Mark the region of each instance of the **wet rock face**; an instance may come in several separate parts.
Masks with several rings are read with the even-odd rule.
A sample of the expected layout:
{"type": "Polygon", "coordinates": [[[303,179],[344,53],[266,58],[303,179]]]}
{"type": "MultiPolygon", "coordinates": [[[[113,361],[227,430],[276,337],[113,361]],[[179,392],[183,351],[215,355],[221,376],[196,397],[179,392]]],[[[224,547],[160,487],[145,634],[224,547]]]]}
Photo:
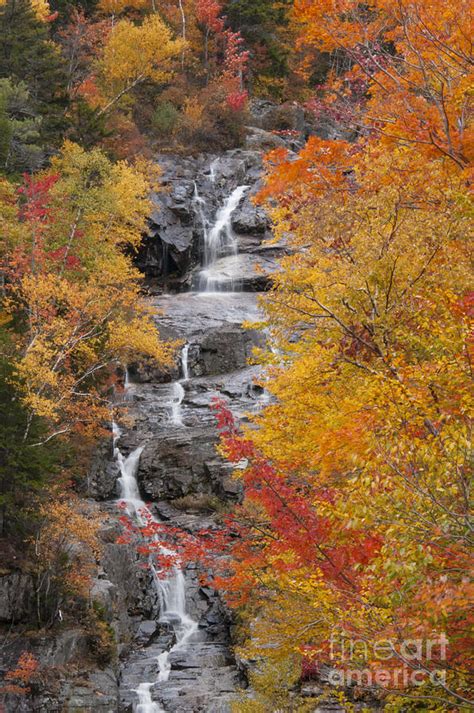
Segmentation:
{"type": "Polygon", "coordinates": [[[133,631],[137,620],[149,617],[157,613],[157,602],[156,595],[151,584],[151,576],[149,571],[143,567],[133,545],[119,545],[116,541],[122,532],[121,527],[117,532],[112,543],[108,543],[104,548],[101,561],[104,573],[104,579],[99,579],[94,585],[95,600],[102,604],[104,612],[119,634],[119,640],[129,637],[133,631]]]}
{"type": "Polygon", "coordinates": [[[268,229],[268,218],[264,210],[259,206],[255,206],[248,201],[244,201],[232,215],[232,225],[237,234],[261,235],[268,229]]]}
{"type": "Polygon", "coordinates": [[[264,340],[261,333],[254,330],[243,331],[236,326],[230,326],[214,331],[210,331],[204,335],[199,345],[199,354],[194,367],[194,372],[197,376],[223,374],[232,372],[236,370],[245,368],[251,355],[253,347],[262,344],[264,340]]]}
{"type": "MultiPolygon", "coordinates": [[[[210,405],[214,396],[226,399],[238,419],[262,406],[263,389],[255,384],[258,369],[247,364],[253,347],[263,343],[264,337],[260,332],[242,327],[243,320],[260,318],[256,297],[252,292],[211,294],[182,293],[164,295],[153,302],[161,314],[156,320],[161,331],[173,330],[173,335],[187,345],[185,367],[182,354],[175,359],[181,386],[178,418],[173,406],[177,383],[132,380],[128,393],[128,401],[133,419],[133,427],[126,429],[119,440],[120,451],[126,456],[139,446],[143,447],[137,473],[141,496],[150,506],[155,516],[161,521],[190,532],[217,527],[216,503],[240,500],[242,484],[232,476],[232,466],[221,459],[216,450],[218,436],[210,405]]],[[[105,560],[104,569],[108,578],[117,587],[119,570],[127,584],[122,584],[122,599],[127,602],[127,609],[134,633],[130,646],[123,650],[120,667],[120,711],[133,711],[136,705],[139,686],[146,683],[152,700],[158,702],[163,710],[187,713],[230,713],[231,705],[247,682],[232,652],[232,621],[217,592],[200,581],[201,573],[189,564],[184,571],[186,586],[186,613],[198,623],[197,631],[183,649],[174,650],[170,657],[171,671],[168,681],[159,681],[158,656],[174,644],[172,626],[151,615],[153,596],[148,604],[146,587],[140,582],[137,587],[142,593],[138,598],[132,572],[120,563],[113,565],[105,560]]]]}
{"type": "MultiPolygon", "coordinates": [[[[159,284],[165,283],[174,289],[187,289],[193,282],[192,271],[203,263],[204,233],[214,222],[218,211],[235,188],[242,185],[248,186],[245,194],[232,215],[232,228],[239,243],[239,252],[244,255],[245,265],[229,266],[239,279],[239,271],[244,272],[242,288],[258,290],[266,286],[260,275],[253,269],[257,261],[256,253],[266,249],[263,238],[270,228],[269,220],[264,210],[255,204],[253,199],[261,184],[262,169],[261,146],[257,144],[254,150],[231,150],[218,157],[213,155],[201,155],[197,157],[158,156],[157,159],[163,171],[162,180],[162,190],[152,196],[154,209],[150,217],[148,232],[138,253],[137,264],[148,278],[157,278],[159,284]]],[[[285,145],[284,141],[270,133],[271,144],[285,145]]]]}
{"type": "Polygon", "coordinates": [[[109,500],[117,496],[117,480],[118,472],[116,464],[111,461],[112,451],[112,438],[103,441],[100,445],[95,455],[89,471],[87,481],[85,485],[85,491],[88,496],[97,500],[109,500]]]}
{"type": "Polygon", "coordinates": [[[209,480],[205,464],[215,456],[214,449],[217,439],[215,434],[209,433],[210,429],[193,429],[191,433],[183,435],[170,435],[160,438],[155,438],[146,446],[141,458],[138,475],[143,491],[148,499],[173,499],[183,497],[193,493],[205,492],[212,489],[209,480]]]}

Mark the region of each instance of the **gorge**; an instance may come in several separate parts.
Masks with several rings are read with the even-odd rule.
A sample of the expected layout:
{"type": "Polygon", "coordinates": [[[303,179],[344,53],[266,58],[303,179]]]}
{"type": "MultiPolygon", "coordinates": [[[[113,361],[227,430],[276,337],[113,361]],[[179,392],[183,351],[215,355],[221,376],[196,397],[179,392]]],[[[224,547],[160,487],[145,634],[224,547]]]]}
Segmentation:
{"type": "MultiPolygon", "coordinates": [[[[199,190],[202,179],[196,174],[189,191],[193,237],[198,235],[200,260],[192,272],[190,291],[156,297],[154,304],[164,315],[157,321],[160,329],[163,319],[184,343],[171,383],[157,384],[153,375],[142,376],[131,366],[132,382],[127,391],[128,405],[139,421],[135,432],[126,432],[118,441],[129,453],[125,459],[117,447],[116,453],[121,470],[120,495],[130,515],[140,518],[146,505],[140,498],[138,486],[148,498],[168,498],[166,520],[173,525],[195,528],[204,525],[202,516],[178,514],[171,504],[180,497],[191,499],[206,496],[226,499],[225,487],[235,488],[227,471],[213,452],[215,433],[208,403],[214,395],[226,394],[239,413],[258,405],[258,393],[252,382],[256,370],[245,366],[255,335],[247,335],[239,324],[256,314],[255,296],[238,291],[239,255],[238,237],[232,221],[236,211],[255,215],[257,209],[243,198],[249,186],[233,185],[234,175],[222,177],[221,168],[245,171],[245,156],[211,159],[202,192],[207,192],[207,199],[202,198],[199,190]],[[234,353],[228,364],[220,343],[220,333],[224,344],[229,328],[232,335],[228,344],[234,353]],[[240,356],[236,355],[239,341],[244,344],[240,356]],[[209,340],[214,341],[214,348],[205,350],[209,340]],[[166,459],[173,469],[166,468],[166,459]]],[[[164,710],[230,710],[227,705],[242,681],[231,652],[227,618],[216,593],[199,586],[196,571],[187,567],[183,572],[178,566],[162,580],[152,566],[149,584],[157,595],[154,604],[158,636],[145,647],[135,650],[122,664],[120,679],[121,704],[143,713],[164,710]]],[[[164,502],[151,504],[151,516],[162,518],[164,502]]],[[[180,182],[177,187],[180,192],[187,185],[180,182]]]]}
{"type": "MultiPolygon", "coordinates": [[[[258,154],[234,152],[221,158],[203,159],[209,166],[202,174],[198,170],[190,182],[171,183],[169,192],[158,195],[171,212],[176,211],[173,196],[187,189],[188,211],[180,205],[181,230],[191,230],[193,237],[187,249],[191,257],[197,255],[196,265],[184,273],[192,288],[188,291],[159,295],[152,302],[163,315],[157,320],[160,331],[184,341],[172,382],[158,383],[157,375],[140,373],[140,367],[131,366],[131,382],[127,390],[128,405],[136,419],[136,426],[122,434],[118,443],[128,454],[125,459],[117,447],[116,453],[121,469],[121,495],[131,516],[140,517],[147,506],[151,516],[191,530],[213,525],[214,515],[193,513],[193,499],[208,498],[223,503],[238,497],[238,484],[232,480],[229,469],[214,452],[216,432],[209,406],[213,396],[226,396],[238,417],[244,417],[246,411],[261,407],[263,390],[253,383],[258,369],[246,365],[252,346],[262,340],[260,334],[241,328],[241,322],[257,317],[256,295],[249,288],[258,289],[258,273],[252,274],[267,227],[265,215],[246,198],[250,185],[234,185],[243,173],[248,181],[248,167],[258,167],[258,154]],[[188,513],[179,512],[172,504],[188,502],[188,513]],[[139,488],[152,504],[148,506],[140,499],[139,488]],[[246,259],[246,283],[239,279],[246,259]],[[250,243],[255,253],[244,252],[250,243]]],[[[121,705],[143,713],[162,711],[226,711],[246,680],[232,654],[228,616],[215,592],[199,585],[196,571],[191,565],[182,570],[178,566],[162,580],[152,566],[148,585],[158,593],[153,608],[158,634],[144,647],[135,649],[122,663],[119,684],[121,705]]],[[[178,246],[167,243],[168,260],[178,246]]],[[[165,232],[161,238],[162,247],[171,236],[165,232]]]]}

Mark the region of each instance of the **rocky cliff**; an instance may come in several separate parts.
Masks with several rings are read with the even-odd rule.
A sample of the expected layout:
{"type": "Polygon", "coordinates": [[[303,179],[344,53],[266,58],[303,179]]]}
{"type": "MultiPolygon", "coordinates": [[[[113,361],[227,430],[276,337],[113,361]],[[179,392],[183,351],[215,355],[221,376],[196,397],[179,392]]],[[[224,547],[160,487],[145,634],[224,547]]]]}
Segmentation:
{"type": "MultiPolygon", "coordinates": [[[[139,447],[140,451],[135,476],[140,498],[147,502],[153,517],[188,531],[215,525],[218,510],[239,497],[239,486],[216,452],[216,428],[209,406],[214,395],[226,398],[239,418],[265,404],[265,392],[255,384],[257,369],[247,365],[253,347],[265,339],[261,333],[241,327],[243,321],[258,318],[257,293],[265,288],[285,247],[267,244],[270,228],[266,214],[251,201],[259,186],[262,167],[261,151],[244,149],[226,152],[223,156],[201,155],[197,157],[159,156],[164,190],[152,197],[155,207],[137,261],[146,276],[150,303],[156,310],[157,327],[164,337],[181,340],[183,347],[173,368],[164,373],[146,364],[129,364],[127,396],[128,418],[121,426],[119,445],[122,462],[139,447]]],[[[0,617],[7,628],[0,659],[3,671],[10,670],[24,650],[33,652],[45,673],[27,697],[9,693],[2,698],[5,711],[141,711],[225,711],[247,681],[232,652],[232,622],[216,591],[200,585],[196,569],[189,565],[184,572],[185,598],[183,613],[197,626],[185,646],[178,646],[180,620],[162,616],[165,606],[152,570],[146,567],[133,546],[116,543],[121,531],[117,501],[121,495],[121,469],[110,439],[98,452],[83,490],[91,508],[101,511],[103,551],[91,592],[92,603],[112,643],[106,651],[97,652],[97,642],[79,626],[73,629],[59,621],[50,633],[32,634],[22,626],[32,605],[32,581],[27,575],[9,573],[0,580],[0,617]],[[170,651],[168,678],[160,681],[159,655],[170,651]]]]}

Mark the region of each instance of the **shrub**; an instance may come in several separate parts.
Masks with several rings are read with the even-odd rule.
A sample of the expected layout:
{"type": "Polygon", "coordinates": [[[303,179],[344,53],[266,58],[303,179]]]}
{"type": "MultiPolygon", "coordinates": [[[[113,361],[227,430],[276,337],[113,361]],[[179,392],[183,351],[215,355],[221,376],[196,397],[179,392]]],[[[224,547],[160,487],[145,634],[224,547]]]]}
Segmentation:
{"type": "Polygon", "coordinates": [[[223,504],[221,500],[215,496],[203,493],[197,493],[195,494],[190,494],[172,501],[172,505],[176,508],[180,510],[214,511],[218,511],[222,506],[223,504]]]}
{"type": "Polygon", "coordinates": [[[172,132],[177,123],[179,115],[179,112],[171,102],[167,101],[159,104],[152,115],[151,122],[153,130],[160,135],[168,134],[172,132]]]}
{"type": "Polygon", "coordinates": [[[215,151],[224,150],[241,146],[245,136],[245,125],[247,118],[247,114],[244,108],[237,110],[228,104],[226,94],[223,88],[216,85],[209,85],[200,95],[186,100],[179,122],[177,136],[183,145],[196,150],[205,151],[211,149],[215,151]]]}
{"type": "Polygon", "coordinates": [[[98,602],[94,602],[93,607],[87,611],[86,628],[88,635],[88,643],[92,654],[99,665],[105,666],[115,660],[116,654],[116,644],[115,635],[113,629],[105,619],[105,614],[98,602]]]}

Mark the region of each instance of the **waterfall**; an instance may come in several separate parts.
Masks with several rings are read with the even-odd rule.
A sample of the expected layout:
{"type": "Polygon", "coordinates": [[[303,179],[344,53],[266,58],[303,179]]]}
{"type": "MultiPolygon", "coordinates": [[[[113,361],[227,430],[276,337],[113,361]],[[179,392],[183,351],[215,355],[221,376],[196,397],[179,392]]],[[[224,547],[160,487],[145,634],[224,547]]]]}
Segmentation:
{"type": "MultiPolygon", "coordinates": [[[[134,516],[139,520],[140,524],[144,524],[143,518],[141,512],[145,506],[145,504],[140,497],[136,476],[143,447],[139,447],[132,451],[127,458],[124,458],[119,448],[115,445],[114,452],[116,460],[119,466],[120,474],[118,481],[120,492],[120,499],[125,502],[127,511],[130,516],[134,516]]],[[[119,434],[117,441],[121,438],[119,434]]]]}
{"type": "Polygon", "coordinates": [[[232,215],[250,186],[242,185],[233,190],[222,206],[217,212],[213,226],[208,230],[204,230],[204,269],[200,271],[199,286],[199,291],[204,292],[220,291],[218,289],[234,289],[234,281],[225,277],[215,265],[219,258],[230,255],[237,255],[238,249],[236,240],[232,229],[231,220],[232,215]]]}
{"type": "Polygon", "coordinates": [[[208,238],[209,222],[206,216],[204,211],[205,201],[199,194],[197,184],[194,180],[194,188],[193,203],[195,211],[198,216],[202,226],[204,239],[204,244],[206,244],[208,238]]]}
{"type": "Polygon", "coordinates": [[[182,350],[181,354],[181,358],[182,380],[184,381],[188,381],[190,377],[188,361],[189,351],[189,344],[185,344],[182,350]]]}
{"type": "Polygon", "coordinates": [[[181,352],[180,358],[182,378],[180,380],[173,382],[171,386],[170,414],[171,424],[178,426],[184,426],[182,419],[182,411],[181,406],[185,396],[185,391],[182,385],[185,382],[189,380],[188,354],[189,350],[189,344],[185,344],[181,352]]]}
{"type": "MultiPolygon", "coordinates": [[[[159,669],[158,682],[167,682],[171,671],[170,654],[183,649],[190,638],[197,630],[199,624],[186,613],[185,580],[183,572],[178,568],[174,568],[173,572],[165,579],[160,578],[154,570],[154,580],[160,603],[160,613],[159,622],[171,625],[173,629],[176,641],[172,648],[161,653],[157,658],[159,669]]],[[[163,548],[163,554],[174,554],[169,550],[163,548]]]]}
{"type": "Polygon", "coordinates": [[[121,430],[114,420],[112,420],[112,425],[113,447],[113,453],[115,458],[117,457],[118,451],[117,447],[117,443],[120,438],[122,434],[121,430]]]}
{"type": "Polygon", "coordinates": [[[133,385],[130,379],[130,375],[128,367],[125,367],[124,371],[123,382],[123,392],[121,397],[124,403],[130,399],[133,392],[133,385]]]}
{"type": "MultiPolygon", "coordinates": [[[[170,654],[183,648],[198,628],[198,624],[186,613],[186,584],[183,571],[176,565],[164,578],[156,568],[151,557],[149,562],[160,605],[159,622],[172,626],[176,643],[168,650],[163,651],[157,658],[158,674],[157,683],[167,681],[171,671],[170,654]]],[[[125,503],[127,513],[137,521],[139,525],[145,525],[150,519],[157,522],[140,495],[137,479],[137,473],[143,446],[137,447],[125,458],[117,445],[123,432],[114,421],[112,427],[114,457],[119,467],[120,473],[118,480],[120,491],[120,501],[125,503]]],[[[138,702],[134,707],[135,713],[163,713],[163,708],[152,700],[151,689],[155,682],[142,682],[135,691],[138,697],[138,702]]],[[[172,550],[161,546],[162,555],[175,555],[172,550]]],[[[180,383],[175,382],[181,388],[184,397],[184,390],[180,383]]],[[[172,408],[176,407],[173,401],[172,408]]]]}
{"type": "Polygon", "coordinates": [[[212,183],[215,183],[216,177],[216,168],[219,162],[219,158],[215,158],[211,163],[209,169],[209,176],[212,183]]]}
{"type": "Polygon", "coordinates": [[[173,382],[171,389],[171,423],[177,426],[182,426],[184,425],[182,420],[181,405],[185,395],[185,392],[183,387],[179,381],[175,381],[177,382],[173,382]]]}
{"type": "Polygon", "coordinates": [[[135,707],[135,713],[164,713],[164,711],[160,705],[152,700],[151,691],[152,683],[141,683],[137,689],[135,689],[139,699],[139,703],[135,707]]]}

